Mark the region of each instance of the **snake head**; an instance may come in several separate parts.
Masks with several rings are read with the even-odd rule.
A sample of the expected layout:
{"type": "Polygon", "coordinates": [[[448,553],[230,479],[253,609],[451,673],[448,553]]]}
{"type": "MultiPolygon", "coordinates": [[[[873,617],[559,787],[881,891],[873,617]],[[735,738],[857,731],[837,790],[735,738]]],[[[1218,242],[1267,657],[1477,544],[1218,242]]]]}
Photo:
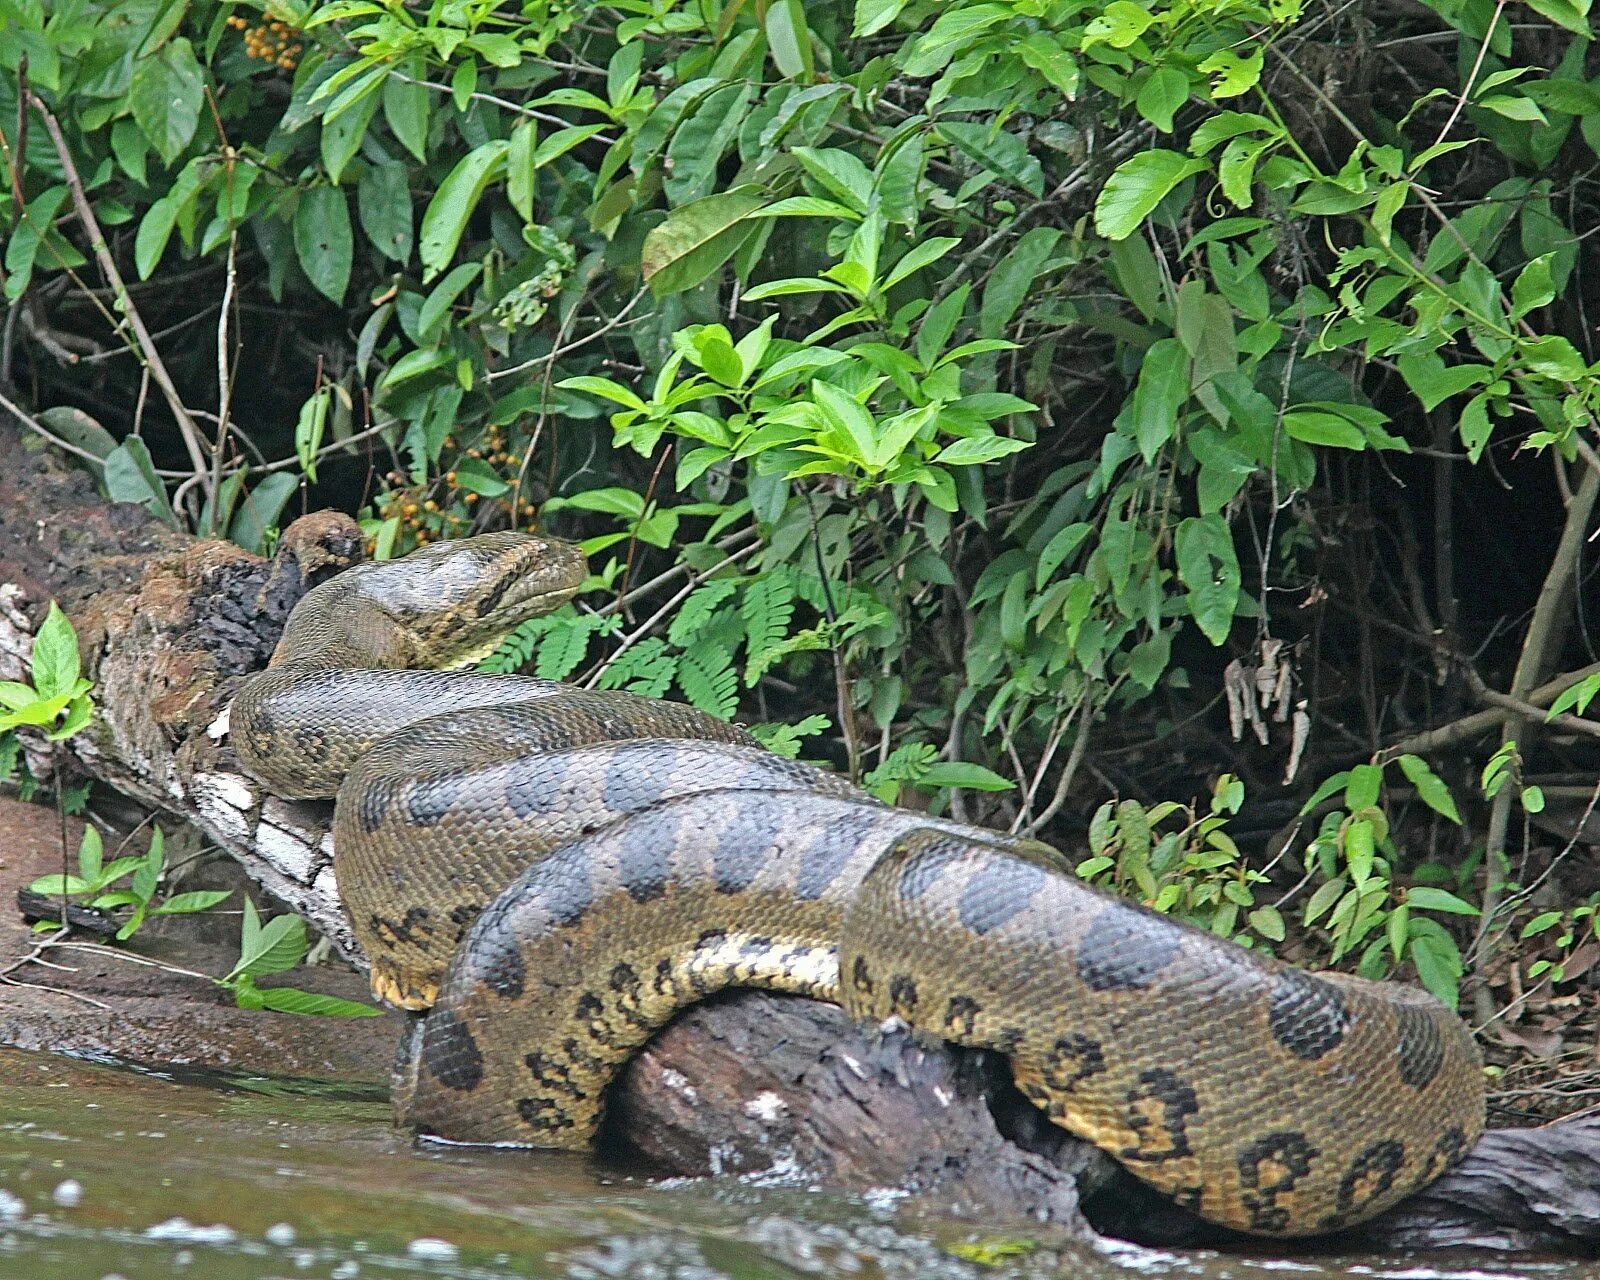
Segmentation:
{"type": "Polygon", "coordinates": [[[543,536],[516,532],[501,532],[429,545],[399,560],[363,565],[340,578],[355,577],[354,604],[373,606],[408,635],[424,660],[417,665],[448,667],[475,660],[523,621],[552,612],[576,594],[586,575],[586,559],[575,544],[543,536]]]}

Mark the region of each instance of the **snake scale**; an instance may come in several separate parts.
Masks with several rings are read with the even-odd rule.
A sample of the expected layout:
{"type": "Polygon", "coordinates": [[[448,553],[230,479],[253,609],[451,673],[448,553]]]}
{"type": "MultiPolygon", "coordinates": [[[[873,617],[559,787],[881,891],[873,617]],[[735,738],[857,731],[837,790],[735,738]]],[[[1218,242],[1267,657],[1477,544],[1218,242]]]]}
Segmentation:
{"type": "Polygon", "coordinates": [[[269,667],[243,684],[231,707],[232,740],[242,761],[269,789],[287,797],[335,796],[335,875],[380,997],[417,1011],[398,1069],[396,1103],[402,1124],[457,1141],[582,1148],[596,1133],[606,1087],[630,1055],[685,1006],[728,986],[768,988],[838,1002],[860,1019],[899,1018],[929,1035],[1008,1054],[1019,1089],[1061,1126],[1107,1150],[1141,1179],[1213,1222],[1269,1236],[1323,1233],[1371,1216],[1436,1177],[1472,1144],[1484,1124],[1483,1081],[1476,1048],[1460,1020],[1430,996],[1406,986],[1301,971],[1084,885],[1048,847],[882,805],[833,774],[765,752],[742,730],[679,704],[525,677],[461,671],[518,624],[573,597],[585,572],[580,552],[556,540],[508,532],[430,546],[400,561],[356,566],[311,590],[295,608],[269,667]]]}

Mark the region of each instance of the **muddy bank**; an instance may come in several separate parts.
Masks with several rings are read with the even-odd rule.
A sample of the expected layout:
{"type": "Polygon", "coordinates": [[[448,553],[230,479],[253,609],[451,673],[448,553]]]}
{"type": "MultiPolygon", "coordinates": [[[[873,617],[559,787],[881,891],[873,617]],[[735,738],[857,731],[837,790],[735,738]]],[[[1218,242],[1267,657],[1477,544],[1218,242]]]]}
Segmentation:
{"type": "MultiPolygon", "coordinates": [[[[205,1067],[258,1074],[386,1083],[401,1020],[398,1014],[360,1020],[299,1016],[237,1009],[230,995],[206,981],[139,962],[147,960],[207,974],[225,974],[236,960],[243,878],[224,865],[211,872],[205,883],[185,883],[185,888],[238,886],[232,899],[204,917],[175,917],[150,924],[114,955],[101,946],[55,948],[8,975],[27,986],[0,983],[0,1046],[112,1057],[133,1063],[205,1067]]],[[[0,971],[31,953],[39,939],[15,910],[17,889],[62,869],[58,820],[53,810],[0,797],[0,971]]],[[[285,980],[299,988],[356,1000],[369,1000],[365,978],[337,960],[325,965],[298,968],[285,980]]],[[[74,859],[83,824],[68,818],[67,843],[74,859]]],[[[268,907],[257,892],[257,906],[268,907]]]]}

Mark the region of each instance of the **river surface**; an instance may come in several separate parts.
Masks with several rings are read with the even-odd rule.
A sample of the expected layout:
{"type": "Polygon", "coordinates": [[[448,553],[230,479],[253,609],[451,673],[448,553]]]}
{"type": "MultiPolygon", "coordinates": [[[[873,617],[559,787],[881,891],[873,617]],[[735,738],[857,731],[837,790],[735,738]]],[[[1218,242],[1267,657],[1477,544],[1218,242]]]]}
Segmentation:
{"type": "Polygon", "coordinates": [[[836,1276],[878,1280],[980,1280],[1045,1277],[1097,1280],[1180,1277],[1202,1280],[1596,1280],[1600,1267],[1587,1263],[1489,1258],[1251,1259],[1040,1242],[1013,1231],[975,1231],[970,1225],[901,1221],[892,1194],[856,1196],[728,1179],[657,1184],[631,1180],[574,1155],[415,1147],[390,1129],[387,1103],[376,1091],[268,1080],[180,1080],[55,1057],[0,1050],[0,1280],[386,1280],[393,1277],[557,1277],[567,1280],[778,1280],[836,1276]]]}

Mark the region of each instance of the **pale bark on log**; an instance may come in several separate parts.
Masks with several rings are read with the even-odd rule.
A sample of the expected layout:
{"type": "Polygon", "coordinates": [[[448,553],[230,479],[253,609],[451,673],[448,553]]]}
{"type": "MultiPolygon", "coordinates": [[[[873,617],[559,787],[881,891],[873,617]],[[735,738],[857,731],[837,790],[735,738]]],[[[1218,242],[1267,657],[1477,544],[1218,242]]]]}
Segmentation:
{"type": "MultiPolygon", "coordinates": [[[[299,913],[348,960],[361,964],[333,879],[327,805],[287,803],[267,795],[241,771],[226,742],[225,708],[240,679],[266,662],[290,608],[307,587],[360,556],[360,534],[348,517],[320,512],[292,524],[272,561],[177,533],[138,507],[104,502],[89,478],[0,423],[7,468],[0,475],[0,679],[25,677],[32,632],[54,597],[76,624],[100,713],[67,748],[84,771],[126,795],[189,820],[232,855],[262,887],[299,913]]],[[[1046,1123],[1010,1088],[1002,1063],[990,1056],[864,1032],[828,1005],[741,992],[692,1012],[659,1036],[629,1069],[615,1095],[613,1128],[661,1168],[678,1173],[779,1171],[860,1188],[908,1190],[927,1206],[993,1223],[1008,1220],[1081,1235],[1089,1230],[1078,1208],[1081,1187],[1095,1225],[1151,1240],[1216,1239],[1216,1234],[1148,1196],[1106,1158],[1046,1123]]],[[[1600,1124],[1588,1123],[1488,1135],[1458,1172],[1363,1231],[1368,1246],[1538,1248],[1593,1254],[1600,1244],[1600,1124]]]]}

